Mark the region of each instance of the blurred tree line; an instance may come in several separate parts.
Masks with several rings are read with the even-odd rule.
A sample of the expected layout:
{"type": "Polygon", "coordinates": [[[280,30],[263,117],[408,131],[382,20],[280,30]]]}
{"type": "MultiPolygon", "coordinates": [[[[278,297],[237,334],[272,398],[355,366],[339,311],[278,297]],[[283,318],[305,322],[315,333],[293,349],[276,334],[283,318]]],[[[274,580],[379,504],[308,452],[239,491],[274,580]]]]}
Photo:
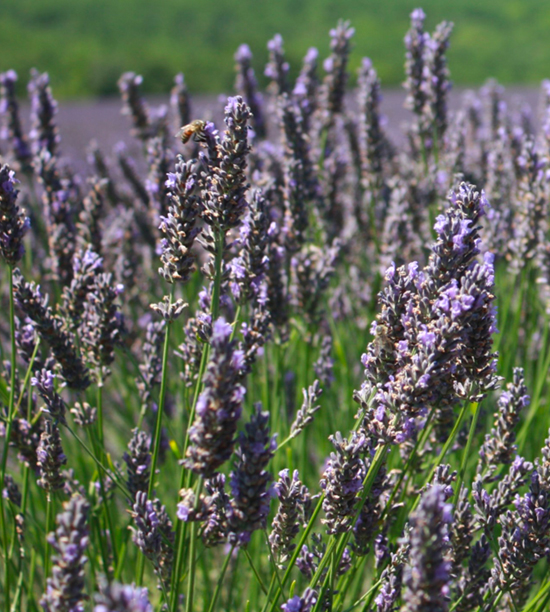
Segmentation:
{"type": "Polygon", "coordinates": [[[174,74],[182,71],[191,90],[197,92],[230,92],[233,84],[233,53],[242,42],[248,43],[254,54],[254,66],[261,83],[267,54],[266,43],[276,33],[282,34],[288,59],[295,74],[308,47],[318,46],[322,57],[328,53],[328,31],[341,18],[350,20],[356,31],[351,69],[356,70],[362,56],[370,56],[384,84],[398,86],[403,78],[403,37],[409,25],[409,12],[420,5],[426,11],[428,29],[444,19],[456,22],[449,57],[453,81],[458,84],[479,84],[490,74],[503,83],[534,84],[550,75],[550,3],[545,0],[458,0],[454,2],[398,0],[276,0],[127,0],[1,0],[2,14],[0,21],[0,70],[15,69],[20,77],[19,85],[24,88],[30,67],[49,72],[56,96],[60,98],[115,94],[117,78],[123,71],[132,70],[144,76],[144,91],[152,93],[165,92],[170,88],[174,74]]]}

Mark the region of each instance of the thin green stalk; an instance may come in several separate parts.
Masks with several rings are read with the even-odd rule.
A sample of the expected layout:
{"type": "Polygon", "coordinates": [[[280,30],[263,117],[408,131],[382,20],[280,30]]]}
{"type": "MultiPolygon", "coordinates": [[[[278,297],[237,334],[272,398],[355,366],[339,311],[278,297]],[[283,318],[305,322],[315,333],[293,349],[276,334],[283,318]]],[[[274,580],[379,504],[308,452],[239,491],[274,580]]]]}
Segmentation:
{"type": "Polygon", "coordinates": [[[238,304],[232,327],[232,331],[230,339],[232,341],[234,338],[237,331],[240,318],[241,312],[242,307],[241,304],[238,304]]]}
{"type": "Polygon", "coordinates": [[[84,450],[93,460],[99,469],[104,471],[103,472],[110,477],[114,484],[116,486],[124,493],[125,497],[129,497],[128,491],[125,487],[120,484],[118,475],[116,475],[110,470],[105,467],[102,463],[79,436],[74,432],[70,426],[65,425],[65,427],[69,432],[77,441],[84,450]]]}
{"type": "MultiPolygon", "coordinates": [[[[15,341],[15,311],[13,289],[13,267],[9,265],[9,317],[11,349],[11,356],[10,389],[8,411],[8,419],[5,428],[5,443],[3,449],[1,468],[0,487],[4,486],[8,455],[9,443],[11,436],[13,422],[15,415],[14,409],[15,405],[16,348],[15,341]]],[[[0,494],[0,519],[2,522],[2,539],[4,552],[5,566],[4,584],[5,590],[5,608],[9,610],[10,606],[11,577],[9,569],[9,544],[7,526],[7,519],[3,496],[0,494]]]]}
{"type": "Polygon", "coordinates": [[[471,405],[474,409],[474,415],[471,423],[467,441],[462,458],[460,469],[455,488],[455,493],[453,499],[453,503],[455,507],[461,490],[467,464],[469,458],[473,440],[478,422],[480,411],[480,402],[475,402],[471,405]]]}
{"type": "Polygon", "coordinates": [[[208,608],[208,612],[214,612],[221,590],[225,575],[234,551],[235,545],[233,544],[223,563],[221,570],[210,604],[208,608]]]}
{"type": "MultiPolygon", "coordinates": [[[[24,391],[29,382],[33,366],[38,350],[40,342],[37,340],[36,344],[28,366],[18,400],[14,410],[14,415],[18,413],[22,399],[24,395],[24,391]]],[[[23,470],[23,484],[21,508],[21,514],[25,517],[29,492],[30,474],[29,466],[25,463],[23,470]]],[[[32,393],[28,392],[27,415],[27,420],[31,423],[32,413],[32,393]]],[[[14,605],[16,605],[17,600],[20,595],[21,576],[23,575],[22,561],[20,559],[20,569],[19,573],[20,577],[18,584],[14,601],[14,605]]],[[[7,564],[11,560],[17,539],[14,535],[7,560],[7,564]]]]}
{"type": "MultiPolygon", "coordinates": [[[[232,607],[233,601],[233,596],[236,579],[238,575],[237,571],[240,559],[240,556],[237,556],[233,565],[229,581],[229,585],[227,599],[225,607],[226,612],[234,610],[234,607],[232,607]]],[[[248,601],[247,603],[247,608],[249,608],[248,601]]],[[[242,597],[242,589],[240,589],[241,593],[242,597]]],[[[249,610],[245,611],[249,612],[249,610]]]]}
{"type": "Polygon", "coordinates": [[[35,600],[35,592],[33,588],[34,581],[36,569],[36,561],[37,553],[34,547],[31,550],[31,554],[29,574],[28,583],[29,587],[27,596],[28,602],[32,604],[36,607],[35,600]]]}
{"type": "Polygon", "coordinates": [[[24,573],[22,567],[19,573],[19,577],[17,583],[13,601],[12,605],[9,612],[17,612],[19,605],[19,601],[21,596],[23,583],[24,579],[24,573]]]}
{"type": "MultiPolygon", "coordinates": [[[[151,476],[149,483],[147,495],[148,499],[151,499],[154,487],[156,471],[160,449],[162,426],[162,418],[164,409],[167,381],[169,344],[171,325],[171,321],[168,321],[164,340],[162,363],[162,374],[155,428],[153,444],[153,452],[151,462],[151,476]]],[[[174,291],[173,285],[170,297],[170,303],[172,302],[174,291]]]]}
{"type": "Polygon", "coordinates": [[[109,564],[108,551],[107,551],[105,539],[102,532],[100,520],[99,516],[92,516],[92,529],[95,529],[96,536],[96,540],[99,544],[100,553],[103,564],[103,571],[107,576],[109,573],[109,564]]]}
{"type": "MultiPolygon", "coordinates": [[[[218,318],[221,288],[223,256],[225,247],[225,235],[220,228],[214,228],[215,260],[214,265],[215,271],[211,305],[212,323],[218,318]]],[[[176,540],[176,561],[172,579],[171,612],[177,612],[180,588],[180,579],[184,558],[184,548],[187,524],[180,521],[177,531],[176,540]]],[[[182,457],[185,458],[189,442],[189,430],[195,416],[196,405],[200,391],[209,356],[209,346],[204,346],[194,395],[183,446],[182,457]]],[[[180,488],[190,485],[191,472],[182,467],[180,482],[180,488]]],[[[191,547],[195,545],[193,532],[196,530],[193,522],[191,538],[191,547]]],[[[194,589],[194,575],[192,585],[194,589]]]]}
{"type": "MultiPolygon", "coordinates": [[[[118,553],[116,545],[114,526],[110,509],[110,501],[108,498],[104,474],[102,470],[98,470],[98,476],[100,485],[100,489],[103,500],[102,508],[107,526],[108,525],[114,564],[115,568],[118,564],[118,553]]],[[[90,432],[90,436],[94,453],[103,460],[105,456],[104,448],[100,438],[96,444],[92,431],[90,432]]],[[[111,580],[110,563],[107,563],[104,569],[107,580],[111,580]]],[[[98,387],[98,405],[101,405],[101,394],[98,387]]]]}
{"type": "MultiPolygon", "coordinates": [[[[269,556],[271,564],[273,568],[273,573],[272,575],[276,580],[282,588],[280,576],[271,545],[269,540],[269,536],[265,527],[262,533],[264,533],[266,545],[269,551],[269,556]]],[[[271,589],[271,583],[270,585],[269,591],[265,594],[269,596],[271,589]]]]}
{"type": "Polygon", "coordinates": [[[329,585],[327,596],[328,594],[328,609],[331,610],[333,609],[333,605],[334,589],[335,584],[338,565],[337,564],[337,552],[335,548],[331,556],[331,561],[328,572],[327,577],[328,587],[329,585]]]}
{"type": "Polygon", "coordinates": [[[365,606],[363,607],[363,611],[370,610],[373,598],[381,583],[378,579],[365,593],[350,606],[343,611],[346,612],[350,612],[360,605],[361,603],[365,602],[365,606]]]}
{"type": "MultiPolygon", "coordinates": [[[[517,437],[519,450],[522,454],[529,434],[530,426],[538,411],[541,394],[547,379],[545,374],[537,377],[537,381],[529,410],[522,427],[517,437]]],[[[550,367],[550,351],[548,351],[544,360],[541,371],[545,373],[549,371],[550,367]]],[[[547,325],[545,332],[547,331],[548,327],[547,325]]]]}
{"type": "Polygon", "coordinates": [[[545,585],[538,591],[534,599],[529,603],[524,612],[541,612],[548,609],[548,604],[550,600],[550,581],[547,581],[545,585]]]}
{"type": "MultiPolygon", "coordinates": [[[[184,547],[187,529],[187,523],[179,520],[176,537],[176,559],[172,579],[171,608],[171,612],[177,612],[179,596],[181,572],[184,559],[184,547]]],[[[193,399],[193,404],[190,411],[183,446],[182,457],[185,458],[189,441],[189,430],[194,418],[196,406],[202,382],[208,359],[208,347],[204,345],[199,371],[193,399]]],[[[180,486],[178,490],[185,486],[189,486],[191,476],[191,472],[182,467],[180,479],[180,486]]]]}
{"type": "Polygon", "coordinates": [[[98,375],[97,388],[97,428],[98,438],[101,448],[101,452],[99,456],[103,461],[104,451],[104,435],[103,416],[103,412],[102,391],[101,393],[102,385],[101,366],[100,366],[98,375]]]}
{"type": "Polygon", "coordinates": [[[401,473],[391,493],[382,513],[380,520],[383,521],[386,515],[392,507],[393,501],[400,488],[402,483],[412,467],[413,463],[419,448],[422,448],[431,430],[431,422],[435,412],[435,407],[432,407],[429,414],[426,422],[421,432],[417,437],[417,439],[412,451],[408,458],[404,468],[401,473]]]}
{"type": "Polygon", "coordinates": [[[250,555],[250,554],[246,548],[243,549],[243,550],[251,568],[264,595],[267,595],[268,591],[263,582],[260,575],[256,568],[250,555]]]}
{"type": "Polygon", "coordinates": [[[470,405],[470,402],[465,401],[451,432],[449,435],[436,460],[433,464],[426,478],[426,482],[430,482],[438,467],[442,462],[453,443],[455,438],[458,433],[467,410],[470,405]]]}
{"type": "Polygon", "coordinates": [[[212,323],[218,318],[221,289],[223,255],[225,248],[225,234],[221,229],[216,228],[214,233],[215,245],[215,274],[213,287],[211,308],[212,312],[212,323]]]}
{"type": "MultiPolygon", "coordinates": [[[[359,571],[359,577],[361,580],[362,576],[361,571],[366,562],[367,556],[362,556],[359,561],[355,563],[351,569],[343,576],[343,580],[341,579],[342,584],[338,586],[336,599],[332,609],[338,611],[343,605],[345,596],[346,596],[359,571]]],[[[361,585],[359,582],[359,588],[356,587],[356,595],[358,590],[360,590],[361,585]]]]}
{"type": "Polygon", "coordinates": [[[296,547],[287,567],[280,584],[270,605],[270,601],[267,597],[263,611],[274,612],[277,607],[278,602],[284,587],[285,587],[297,559],[301,553],[303,545],[304,545],[322,508],[322,503],[324,499],[324,495],[321,495],[306,527],[296,547]]]}
{"type": "MultiPolygon", "coordinates": [[[[339,536],[340,538],[335,537],[330,543],[310,583],[310,588],[315,588],[322,575],[324,570],[330,558],[334,572],[339,565],[346,546],[351,535],[351,529],[339,536]],[[335,551],[334,557],[331,555],[335,551]]],[[[353,522],[355,523],[368,496],[372,487],[373,482],[381,467],[386,460],[387,444],[378,447],[363,483],[363,488],[360,499],[353,522]]],[[[317,612],[320,608],[323,598],[323,594],[330,585],[331,575],[329,571],[324,581],[317,603],[313,609],[313,612],[317,612]]]]}
{"type": "Polygon", "coordinates": [[[124,563],[126,559],[126,554],[128,549],[127,544],[126,538],[122,543],[119,558],[118,565],[115,567],[114,576],[113,575],[114,580],[120,581],[122,572],[124,568],[124,563]]]}
{"type": "MultiPolygon", "coordinates": [[[[197,530],[197,522],[193,520],[191,527],[189,550],[189,566],[188,585],[185,612],[192,612],[194,599],[195,580],[196,568],[195,558],[196,554],[197,530]]],[[[196,484],[196,503],[200,503],[200,492],[202,487],[203,481],[202,477],[199,477],[196,484]]]]}
{"type": "MultiPolygon", "coordinates": [[[[48,535],[52,530],[52,510],[53,500],[51,499],[51,495],[48,491],[47,496],[46,523],[45,536],[45,545],[44,568],[44,580],[46,581],[48,576],[50,572],[50,545],[48,541],[48,535]]],[[[45,581],[44,588],[46,591],[46,583],[45,581]]]]}

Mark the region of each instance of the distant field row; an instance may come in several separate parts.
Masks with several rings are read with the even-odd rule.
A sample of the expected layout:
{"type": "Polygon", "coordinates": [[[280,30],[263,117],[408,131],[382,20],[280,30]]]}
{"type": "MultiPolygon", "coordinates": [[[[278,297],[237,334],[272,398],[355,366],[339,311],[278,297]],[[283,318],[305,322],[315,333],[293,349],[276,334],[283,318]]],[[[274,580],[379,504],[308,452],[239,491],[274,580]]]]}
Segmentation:
{"type": "MultiPolygon", "coordinates": [[[[122,140],[127,144],[131,153],[140,158],[141,147],[139,142],[130,136],[130,118],[121,114],[122,102],[116,97],[102,99],[60,103],[57,119],[60,131],[62,156],[72,160],[73,166],[84,167],[88,147],[91,141],[95,140],[106,155],[110,156],[115,145],[122,140]]],[[[393,143],[403,143],[402,125],[410,120],[411,114],[403,108],[405,93],[399,88],[385,88],[381,108],[386,120],[386,130],[393,143]]],[[[220,95],[196,95],[191,98],[192,117],[213,120],[218,125],[223,125],[223,110],[225,97],[232,94],[229,90],[220,95]]],[[[541,90],[537,87],[511,87],[506,89],[504,97],[512,114],[525,104],[531,107],[537,121],[541,90]]],[[[451,93],[449,102],[451,110],[459,109],[465,89],[457,87],[451,93]]],[[[168,96],[148,96],[148,102],[152,107],[169,102],[168,96]]],[[[22,108],[22,118],[27,130],[30,109],[27,103],[22,108]]],[[[277,130],[273,125],[271,137],[277,138],[277,130]]],[[[355,103],[351,96],[347,102],[351,108],[355,103]]],[[[178,142],[174,138],[173,147],[178,148],[178,142]]]]}
{"type": "MultiPolygon", "coordinates": [[[[295,73],[308,47],[317,46],[323,56],[328,54],[328,31],[340,18],[349,19],[356,30],[355,47],[350,68],[355,71],[362,56],[371,56],[384,84],[397,86],[403,79],[403,37],[408,27],[408,13],[420,3],[407,0],[384,2],[373,0],[283,0],[272,2],[253,0],[155,0],[2,0],[2,18],[0,22],[0,70],[14,68],[20,74],[23,88],[30,67],[49,72],[56,94],[59,98],[113,94],[116,90],[116,82],[122,71],[131,70],[143,74],[145,90],[156,94],[168,90],[175,74],[183,71],[191,89],[198,92],[216,92],[230,89],[233,79],[233,54],[240,43],[247,42],[253,51],[256,72],[263,80],[263,68],[267,59],[266,42],[276,33],[282,33],[291,67],[295,73]]],[[[550,3],[540,0],[462,0],[452,3],[427,0],[421,3],[427,14],[427,26],[431,29],[444,18],[455,23],[449,58],[453,79],[457,84],[479,84],[492,75],[503,83],[534,84],[550,75],[550,3]]]]}

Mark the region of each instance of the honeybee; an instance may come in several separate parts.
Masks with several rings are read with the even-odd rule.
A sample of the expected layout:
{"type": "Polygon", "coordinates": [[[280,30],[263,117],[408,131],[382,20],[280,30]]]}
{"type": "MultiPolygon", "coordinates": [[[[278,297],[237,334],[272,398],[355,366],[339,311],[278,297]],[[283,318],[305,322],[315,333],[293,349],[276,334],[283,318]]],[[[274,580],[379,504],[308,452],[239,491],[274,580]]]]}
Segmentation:
{"type": "Polygon", "coordinates": [[[195,120],[190,123],[180,128],[176,136],[180,138],[182,143],[186,144],[193,136],[195,141],[198,141],[201,133],[204,129],[207,123],[203,120],[195,120]]]}

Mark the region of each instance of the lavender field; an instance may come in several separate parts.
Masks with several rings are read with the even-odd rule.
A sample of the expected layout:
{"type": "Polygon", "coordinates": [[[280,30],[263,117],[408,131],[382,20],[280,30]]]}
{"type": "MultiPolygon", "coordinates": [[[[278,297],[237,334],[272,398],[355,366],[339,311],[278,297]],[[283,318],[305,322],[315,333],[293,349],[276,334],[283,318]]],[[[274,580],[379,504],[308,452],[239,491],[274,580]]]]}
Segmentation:
{"type": "Polygon", "coordinates": [[[548,409],[550,282],[550,80],[538,90],[507,90],[491,79],[477,91],[453,91],[446,56],[453,27],[446,21],[427,33],[422,10],[416,9],[405,37],[404,91],[382,91],[376,68],[367,57],[362,60],[356,88],[347,87],[354,29],[342,21],[330,33],[330,57],[309,49],[297,78],[291,81],[281,36],[269,40],[268,90],[259,92],[248,46],[237,49],[235,90],[219,98],[192,96],[180,74],[165,97],[144,99],[141,76],[127,71],[119,79],[120,101],[57,105],[46,73],[33,72],[28,85],[30,105],[17,98],[15,71],[0,74],[0,253],[3,260],[0,294],[5,315],[0,321],[0,482],[0,607],[7,611],[81,612],[226,611],[341,612],[542,612],[550,607],[550,420],[548,409]]]}

